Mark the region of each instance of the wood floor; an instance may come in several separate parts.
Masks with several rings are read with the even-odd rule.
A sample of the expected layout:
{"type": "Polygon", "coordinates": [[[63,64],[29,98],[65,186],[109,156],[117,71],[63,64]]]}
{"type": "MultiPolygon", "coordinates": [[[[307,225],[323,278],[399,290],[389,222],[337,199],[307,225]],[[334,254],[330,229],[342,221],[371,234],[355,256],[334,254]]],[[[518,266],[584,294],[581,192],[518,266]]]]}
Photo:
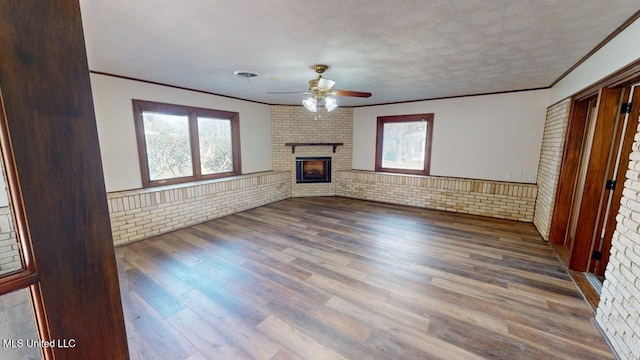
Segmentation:
{"type": "Polygon", "coordinates": [[[614,358],[592,321],[593,313],[550,248],[530,224],[447,213],[334,197],[318,198],[293,198],[125,246],[116,249],[130,350],[133,359],[571,359],[610,359],[614,358]]]}

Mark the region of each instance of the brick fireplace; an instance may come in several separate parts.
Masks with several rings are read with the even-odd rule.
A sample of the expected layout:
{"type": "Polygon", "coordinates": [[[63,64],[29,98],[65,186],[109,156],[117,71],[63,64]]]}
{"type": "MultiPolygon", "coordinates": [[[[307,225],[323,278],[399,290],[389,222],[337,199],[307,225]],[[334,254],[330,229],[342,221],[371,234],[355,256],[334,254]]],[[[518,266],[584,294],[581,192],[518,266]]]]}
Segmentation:
{"type": "Polygon", "coordinates": [[[272,133],[272,162],[274,171],[290,171],[291,191],[291,197],[336,196],[337,176],[339,170],[352,170],[353,108],[341,107],[331,112],[311,113],[302,106],[271,105],[272,133]],[[313,183],[296,183],[296,157],[331,157],[331,182],[313,183]],[[284,145],[287,143],[328,143],[326,145],[319,146],[297,145],[294,152],[291,145],[284,145]],[[335,143],[343,143],[333,153],[333,146],[328,146],[335,143]]]}

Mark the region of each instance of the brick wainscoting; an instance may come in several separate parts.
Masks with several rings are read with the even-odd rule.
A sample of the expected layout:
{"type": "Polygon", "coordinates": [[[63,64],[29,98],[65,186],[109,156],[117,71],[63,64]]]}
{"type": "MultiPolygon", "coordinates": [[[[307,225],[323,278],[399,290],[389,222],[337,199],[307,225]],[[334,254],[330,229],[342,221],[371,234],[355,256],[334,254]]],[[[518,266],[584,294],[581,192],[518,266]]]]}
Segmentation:
{"type": "Polygon", "coordinates": [[[335,178],[337,182],[336,187],[338,196],[427,208],[499,218],[531,222],[533,218],[537,188],[536,184],[526,184],[455,178],[414,176],[351,170],[353,171],[338,171],[335,178]]]}
{"type": "Polygon", "coordinates": [[[291,197],[291,172],[265,172],[190,184],[109,193],[107,194],[113,236],[115,245],[120,245],[210,220],[291,197]]]}
{"type": "Polygon", "coordinates": [[[635,136],[635,140],[626,176],[620,210],[617,216],[617,227],[613,237],[610,258],[607,268],[599,305],[597,309],[596,320],[620,357],[626,359],[640,359],[640,131],[635,136]]]}
{"type": "Polygon", "coordinates": [[[12,216],[9,207],[0,207],[0,275],[21,268],[21,262],[18,250],[18,245],[14,228],[12,216]]]}
{"type": "Polygon", "coordinates": [[[544,239],[548,240],[560,172],[570,109],[571,99],[567,99],[548,107],[547,112],[537,177],[537,182],[539,189],[535,210],[533,222],[544,239]]]}

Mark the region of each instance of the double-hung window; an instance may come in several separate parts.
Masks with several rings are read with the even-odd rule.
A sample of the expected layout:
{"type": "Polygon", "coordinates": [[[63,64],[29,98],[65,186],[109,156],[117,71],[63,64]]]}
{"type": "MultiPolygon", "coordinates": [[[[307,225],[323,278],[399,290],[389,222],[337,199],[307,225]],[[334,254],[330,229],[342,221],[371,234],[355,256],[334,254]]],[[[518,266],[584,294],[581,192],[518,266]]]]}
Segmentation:
{"type": "Polygon", "coordinates": [[[241,174],[239,132],[239,118],[238,113],[137,100],[133,100],[134,115],[143,185],[145,187],[171,184],[237,175],[241,174]]]}
{"type": "Polygon", "coordinates": [[[383,116],[377,118],[376,164],[375,171],[423,175],[429,175],[431,146],[433,129],[433,114],[415,114],[413,115],[383,116]]]}

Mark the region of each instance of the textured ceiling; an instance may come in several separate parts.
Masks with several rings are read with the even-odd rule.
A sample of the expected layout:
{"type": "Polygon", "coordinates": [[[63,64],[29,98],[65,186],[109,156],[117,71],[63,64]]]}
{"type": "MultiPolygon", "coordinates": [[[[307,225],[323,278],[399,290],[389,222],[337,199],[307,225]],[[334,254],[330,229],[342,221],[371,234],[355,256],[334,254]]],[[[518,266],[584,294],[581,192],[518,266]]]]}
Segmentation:
{"type": "Polygon", "coordinates": [[[266,92],[283,91],[304,91],[315,74],[310,67],[317,63],[331,66],[323,76],[336,82],[335,89],[373,92],[369,99],[340,97],[339,105],[354,106],[547,87],[640,9],[640,0],[420,0],[408,1],[375,0],[369,1],[341,0],[311,1],[289,0],[181,0],[80,0],[90,70],[161,83],[271,104],[299,104],[305,96],[300,94],[274,95],[266,92]],[[258,73],[259,77],[248,80],[234,76],[234,70],[246,70],[258,73]]]}

